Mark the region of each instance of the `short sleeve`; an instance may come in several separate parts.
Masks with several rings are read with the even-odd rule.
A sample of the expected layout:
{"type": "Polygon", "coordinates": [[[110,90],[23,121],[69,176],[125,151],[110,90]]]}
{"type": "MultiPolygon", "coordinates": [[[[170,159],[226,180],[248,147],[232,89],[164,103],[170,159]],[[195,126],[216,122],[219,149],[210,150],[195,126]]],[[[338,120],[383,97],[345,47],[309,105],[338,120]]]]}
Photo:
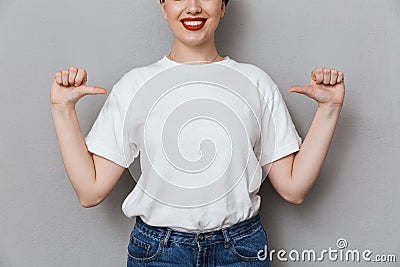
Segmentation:
{"type": "Polygon", "coordinates": [[[264,109],[260,124],[261,131],[260,136],[254,148],[255,154],[259,160],[261,166],[262,166],[275,161],[299,150],[302,140],[297,131],[292,120],[283,98],[277,86],[276,85],[272,94],[272,95],[264,109]]]}
{"type": "Polygon", "coordinates": [[[123,134],[123,128],[124,118],[127,107],[126,98],[127,100],[126,92],[130,91],[129,84],[124,77],[114,85],[91,129],[85,139],[86,145],[89,152],[96,154],[112,161],[121,166],[127,168],[133,162],[134,158],[138,156],[139,152],[135,144],[130,144],[129,158],[126,157],[124,153],[123,134]]]}

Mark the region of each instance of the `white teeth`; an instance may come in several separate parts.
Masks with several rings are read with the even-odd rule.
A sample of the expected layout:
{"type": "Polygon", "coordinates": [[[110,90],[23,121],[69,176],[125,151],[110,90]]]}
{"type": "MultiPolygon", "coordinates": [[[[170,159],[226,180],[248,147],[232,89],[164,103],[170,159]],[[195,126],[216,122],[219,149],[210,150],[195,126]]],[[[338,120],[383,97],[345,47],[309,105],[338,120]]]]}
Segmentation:
{"type": "Polygon", "coordinates": [[[192,26],[197,26],[203,23],[203,21],[185,21],[183,22],[185,25],[192,26]]]}

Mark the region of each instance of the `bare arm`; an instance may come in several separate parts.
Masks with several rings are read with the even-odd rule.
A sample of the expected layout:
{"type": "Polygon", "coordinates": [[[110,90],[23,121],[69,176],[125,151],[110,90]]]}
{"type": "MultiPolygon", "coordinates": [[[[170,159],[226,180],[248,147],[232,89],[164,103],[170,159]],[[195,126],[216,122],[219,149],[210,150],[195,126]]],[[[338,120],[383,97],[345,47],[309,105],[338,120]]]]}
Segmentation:
{"type": "Polygon", "coordinates": [[[317,69],[312,72],[311,82],[310,86],[297,86],[293,87],[288,91],[301,93],[318,101],[318,106],[312,122],[305,138],[298,152],[289,155],[272,163],[272,166],[266,165],[263,167],[276,191],[287,201],[296,204],[302,203],[307,193],[311,188],[315,182],[328,152],[344,99],[344,88],[343,73],[328,69],[317,69]]]}
{"type": "Polygon", "coordinates": [[[105,94],[106,90],[102,88],[86,86],[87,75],[85,70],[81,69],[71,68],[71,69],[56,73],[51,87],[50,98],[51,110],[57,138],[63,162],[68,176],[77,195],[82,206],[87,207],[91,207],[100,203],[111,191],[124,171],[123,167],[113,162],[89,152],[82,136],[75,108],[76,103],[81,97],[91,94],[105,94]]]}

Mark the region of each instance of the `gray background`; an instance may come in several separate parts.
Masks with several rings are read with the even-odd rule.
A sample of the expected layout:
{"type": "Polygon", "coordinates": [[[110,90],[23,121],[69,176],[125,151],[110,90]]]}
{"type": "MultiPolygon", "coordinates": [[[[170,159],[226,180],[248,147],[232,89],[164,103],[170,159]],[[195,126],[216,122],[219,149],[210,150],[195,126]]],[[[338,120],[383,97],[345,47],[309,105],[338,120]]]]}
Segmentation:
{"type": "MultiPolygon", "coordinates": [[[[300,135],[304,138],[317,104],[305,96],[286,93],[291,85],[308,84],[311,70],[318,67],[330,67],[343,70],[346,76],[346,99],[328,156],[318,180],[302,205],[298,206],[287,203],[275,193],[267,181],[261,188],[262,203],[261,216],[270,239],[270,249],[314,249],[318,251],[336,247],[336,240],[343,237],[348,241],[349,249],[370,249],[376,254],[396,254],[397,264],[382,263],[377,266],[398,266],[400,261],[399,196],[400,181],[398,173],[399,160],[400,106],[399,74],[400,70],[400,1],[394,0],[381,1],[274,0],[232,0],[217,32],[217,47],[222,55],[228,55],[235,60],[254,64],[266,70],[280,87],[300,135]]],[[[167,24],[162,18],[157,0],[79,1],[0,0],[0,119],[1,123],[0,140],[0,266],[125,266],[127,241],[134,222],[125,218],[120,208],[122,202],[135,184],[129,173],[125,173],[111,195],[100,205],[89,210],[81,207],[65,174],[55,136],[49,105],[49,86],[55,72],[73,65],[86,68],[89,74],[89,84],[104,86],[109,90],[122,74],[134,67],[150,64],[169,52],[172,36],[167,24]]],[[[77,107],[82,133],[86,135],[105,100],[105,96],[90,96],[81,100],[77,107]]],[[[274,262],[273,266],[372,266],[372,263],[358,264],[326,261],[322,263],[274,262]]]]}

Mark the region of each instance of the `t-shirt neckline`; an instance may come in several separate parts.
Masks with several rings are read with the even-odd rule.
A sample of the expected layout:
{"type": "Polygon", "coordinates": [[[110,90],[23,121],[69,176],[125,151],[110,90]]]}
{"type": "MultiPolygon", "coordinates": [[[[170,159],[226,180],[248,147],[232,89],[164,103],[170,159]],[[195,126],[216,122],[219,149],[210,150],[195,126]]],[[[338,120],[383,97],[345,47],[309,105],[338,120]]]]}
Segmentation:
{"type": "MultiPolygon", "coordinates": [[[[224,59],[219,61],[207,63],[201,64],[198,65],[218,64],[222,64],[221,63],[223,64],[229,61],[230,59],[230,57],[229,56],[225,56],[224,59]]],[[[164,55],[162,59],[167,62],[171,64],[178,65],[185,65],[185,63],[181,63],[170,59],[170,58],[167,57],[167,55],[164,55]]],[[[197,65],[195,64],[186,64],[189,65],[197,65]]]]}

